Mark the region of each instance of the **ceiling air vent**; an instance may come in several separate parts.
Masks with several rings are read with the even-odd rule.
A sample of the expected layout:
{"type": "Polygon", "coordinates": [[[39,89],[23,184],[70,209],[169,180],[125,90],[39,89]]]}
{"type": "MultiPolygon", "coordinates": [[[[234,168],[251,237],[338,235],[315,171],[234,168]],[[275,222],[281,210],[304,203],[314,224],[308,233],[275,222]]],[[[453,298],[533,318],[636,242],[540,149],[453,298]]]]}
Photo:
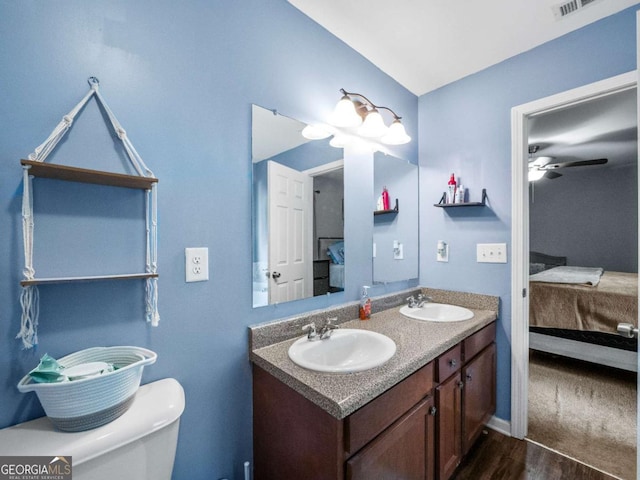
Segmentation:
{"type": "Polygon", "coordinates": [[[553,12],[556,19],[560,19],[568,15],[576,12],[590,4],[598,2],[600,0],[570,0],[565,2],[555,5],[551,7],[553,12]]]}

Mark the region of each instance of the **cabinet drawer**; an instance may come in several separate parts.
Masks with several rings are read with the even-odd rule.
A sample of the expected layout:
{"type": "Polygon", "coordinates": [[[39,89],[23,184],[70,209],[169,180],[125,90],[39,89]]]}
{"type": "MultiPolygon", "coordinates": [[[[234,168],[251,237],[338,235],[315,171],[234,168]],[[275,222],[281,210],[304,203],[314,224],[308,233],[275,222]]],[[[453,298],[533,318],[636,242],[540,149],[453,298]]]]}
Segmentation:
{"type": "Polygon", "coordinates": [[[464,357],[466,363],[470,360],[483,349],[490,344],[495,341],[496,333],[496,322],[492,322],[492,323],[469,337],[463,341],[464,347],[464,357]]]}
{"type": "Polygon", "coordinates": [[[348,457],[357,451],[404,414],[412,407],[429,394],[433,387],[433,376],[434,366],[432,361],[402,381],[346,418],[344,423],[345,451],[348,457]]]}
{"type": "Polygon", "coordinates": [[[460,369],[462,361],[461,344],[458,344],[437,358],[437,381],[441,383],[454,373],[460,369]]]}

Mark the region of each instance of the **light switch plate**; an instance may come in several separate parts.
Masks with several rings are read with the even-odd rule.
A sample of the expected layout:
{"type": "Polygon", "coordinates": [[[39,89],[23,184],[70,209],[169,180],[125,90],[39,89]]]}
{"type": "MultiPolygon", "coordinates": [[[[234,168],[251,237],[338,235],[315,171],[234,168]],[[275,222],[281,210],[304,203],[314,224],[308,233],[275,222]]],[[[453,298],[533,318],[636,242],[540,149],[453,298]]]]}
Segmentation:
{"type": "Polygon", "coordinates": [[[209,280],[208,263],[208,249],[206,246],[201,248],[185,248],[185,282],[196,282],[209,280]]]}
{"type": "Polygon", "coordinates": [[[490,244],[477,244],[477,263],[507,263],[507,248],[506,243],[492,243],[490,244]]]}

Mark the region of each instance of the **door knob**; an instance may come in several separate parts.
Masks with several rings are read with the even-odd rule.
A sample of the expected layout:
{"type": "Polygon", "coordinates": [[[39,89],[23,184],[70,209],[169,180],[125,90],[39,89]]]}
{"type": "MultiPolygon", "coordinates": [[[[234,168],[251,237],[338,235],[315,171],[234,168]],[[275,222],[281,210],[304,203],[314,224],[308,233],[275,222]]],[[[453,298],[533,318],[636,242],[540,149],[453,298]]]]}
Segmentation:
{"type": "Polygon", "coordinates": [[[274,279],[278,279],[281,275],[281,274],[277,272],[273,272],[272,274],[272,278],[274,279]]]}

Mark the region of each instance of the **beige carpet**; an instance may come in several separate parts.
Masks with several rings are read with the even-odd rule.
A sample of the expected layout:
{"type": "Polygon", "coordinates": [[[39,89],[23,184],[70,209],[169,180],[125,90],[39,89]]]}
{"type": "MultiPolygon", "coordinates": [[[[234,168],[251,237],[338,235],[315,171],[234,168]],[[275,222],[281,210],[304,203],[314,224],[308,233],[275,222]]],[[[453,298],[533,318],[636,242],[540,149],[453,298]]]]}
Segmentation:
{"type": "Polygon", "coordinates": [[[528,410],[529,419],[528,438],[543,445],[624,480],[636,480],[636,412],[637,408],[636,385],[636,373],[619,370],[532,351],[530,357],[528,410]]]}

